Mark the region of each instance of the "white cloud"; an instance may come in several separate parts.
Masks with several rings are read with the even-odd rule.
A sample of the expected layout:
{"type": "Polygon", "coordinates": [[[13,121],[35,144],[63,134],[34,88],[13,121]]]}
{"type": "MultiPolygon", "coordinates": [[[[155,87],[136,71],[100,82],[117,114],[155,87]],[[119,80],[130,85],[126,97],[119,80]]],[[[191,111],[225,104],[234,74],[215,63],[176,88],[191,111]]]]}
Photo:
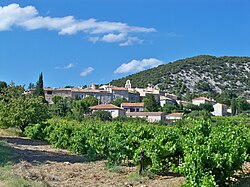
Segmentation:
{"type": "Polygon", "coordinates": [[[93,70],[94,72],[94,68],[90,67],[86,68],[80,73],[80,76],[84,77],[85,76],[86,76],[92,72],[93,70]]]}
{"type": "Polygon", "coordinates": [[[74,63],[69,63],[69,64],[63,67],[55,67],[55,69],[70,69],[75,67],[77,65],[74,63]]]}
{"type": "Polygon", "coordinates": [[[101,39],[98,37],[90,37],[89,40],[90,41],[93,43],[95,43],[101,39]]]}
{"type": "Polygon", "coordinates": [[[68,64],[68,65],[63,68],[65,69],[70,69],[75,67],[77,65],[73,63],[72,63],[68,64]]]}
{"type": "Polygon", "coordinates": [[[29,20],[33,18],[38,14],[37,10],[33,7],[31,6],[27,6],[23,8],[20,8],[18,4],[10,4],[10,5],[2,7],[0,5],[0,31],[9,30],[14,26],[18,26],[21,23],[25,21],[29,20]]]}
{"type": "Polygon", "coordinates": [[[110,43],[119,42],[126,40],[126,38],[127,34],[125,33],[116,34],[110,33],[111,34],[104,35],[101,40],[102,41],[110,43]]]}
{"type": "Polygon", "coordinates": [[[139,42],[133,42],[133,38],[138,38],[130,34],[148,33],[157,31],[153,28],[148,28],[142,27],[130,26],[125,23],[118,22],[100,21],[95,20],[97,19],[77,20],[73,16],[59,17],[53,17],[45,16],[47,17],[40,16],[38,12],[35,7],[31,6],[27,6],[23,8],[16,4],[11,4],[6,6],[0,7],[0,31],[9,30],[15,27],[20,27],[28,30],[45,29],[57,31],[61,35],[69,35],[76,34],[80,32],[84,32],[90,35],[89,40],[94,42],[99,41],[107,42],[112,43],[117,42],[121,42],[125,41],[124,44],[120,44],[123,46],[128,45],[139,42]]]}
{"type": "Polygon", "coordinates": [[[140,44],[144,41],[142,40],[137,37],[128,37],[127,41],[124,42],[119,44],[119,46],[129,46],[135,44],[140,44]]]}
{"type": "Polygon", "coordinates": [[[133,73],[145,70],[146,69],[156,67],[164,63],[163,62],[163,61],[153,58],[150,58],[148,59],[144,59],[140,61],[138,60],[133,60],[126,64],[127,63],[124,63],[114,71],[115,74],[128,73],[133,73]]]}

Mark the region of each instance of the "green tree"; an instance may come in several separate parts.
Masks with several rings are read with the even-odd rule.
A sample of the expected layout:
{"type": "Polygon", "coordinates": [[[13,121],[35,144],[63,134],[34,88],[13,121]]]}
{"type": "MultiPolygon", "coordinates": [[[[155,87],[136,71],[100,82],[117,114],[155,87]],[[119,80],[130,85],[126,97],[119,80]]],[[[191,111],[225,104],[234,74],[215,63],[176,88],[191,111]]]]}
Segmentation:
{"type": "Polygon", "coordinates": [[[15,127],[20,128],[21,131],[24,131],[25,127],[29,125],[29,124],[33,124],[42,122],[49,118],[48,109],[48,108],[47,104],[43,102],[43,97],[36,97],[32,96],[20,95],[17,98],[15,95],[19,91],[20,87],[16,86],[18,87],[8,87],[8,88],[5,94],[0,99],[0,127],[5,128],[11,127],[15,127]],[[18,91],[14,92],[13,96],[12,94],[14,90],[18,91]]]}
{"type": "Polygon", "coordinates": [[[89,97],[85,97],[83,100],[85,103],[86,101],[86,104],[88,107],[93,106],[98,104],[98,99],[93,96],[87,96],[89,97]]]}
{"type": "Polygon", "coordinates": [[[242,98],[238,98],[237,100],[237,104],[238,112],[240,113],[249,109],[249,105],[246,100],[242,98]]]}
{"type": "Polygon", "coordinates": [[[185,108],[192,111],[198,110],[202,110],[201,109],[198,105],[191,104],[187,104],[187,106],[185,108]]]}
{"type": "Polygon", "coordinates": [[[54,96],[52,99],[53,103],[50,107],[50,111],[53,116],[67,117],[65,116],[70,115],[72,106],[72,100],[67,98],[65,98],[65,99],[60,96],[54,96]]]}
{"type": "Polygon", "coordinates": [[[0,81],[0,92],[1,94],[1,90],[5,88],[7,88],[7,83],[3,81],[0,81]]]}
{"type": "Polygon", "coordinates": [[[84,113],[85,114],[89,112],[89,107],[85,101],[83,100],[76,100],[72,102],[74,103],[73,104],[72,109],[71,108],[73,118],[77,120],[82,121],[84,117],[84,113]]]}
{"type": "Polygon", "coordinates": [[[197,111],[198,110],[194,111],[191,111],[188,115],[187,113],[187,117],[189,117],[193,119],[202,119],[206,120],[211,119],[211,113],[206,110],[201,110],[197,111]]]}
{"type": "Polygon", "coordinates": [[[52,100],[54,104],[56,104],[62,100],[63,100],[63,97],[59,96],[53,96],[52,100]]]}
{"type": "Polygon", "coordinates": [[[201,110],[205,110],[209,112],[213,112],[214,110],[213,105],[210,103],[206,103],[204,104],[200,104],[200,108],[201,110]]]}
{"type": "Polygon", "coordinates": [[[231,106],[232,114],[233,116],[237,114],[237,103],[236,99],[232,99],[231,102],[231,106]]]}
{"type": "Polygon", "coordinates": [[[103,121],[111,121],[112,119],[111,113],[109,111],[97,110],[99,111],[95,111],[92,115],[93,118],[103,121]]]}
{"type": "Polygon", "coordinates": [[[63,88],[74,88],[74,86],[68,85],[63,88]]]}
{"type": "Polygon", "coordinates": [[[143,102],[147,111],[151,112],[155,112],[159,110],[159,105],[156,101],[154,97],[155,96],[151,94],[147,94],[145,98],[143,98],[142,102],[143,102]]]}
{"type": "Polygon", "coordinates": [[[125,98],[118,98],[116,99],[110,103],[116,106],[121,107],[121,104],[129,101],[125,98]]]}
{"type": "Polygon", "coordinates": [[[35,87],[34,83],[29,83],[28,89],[30,90],[35,88],[35,87]]]}
{"type": "Polygon", "coordinates": [[[43,85],[43,77],[42,73],[40,73],[39,78],[36,85],[34,94],[38,96],[41,96],[45,98],[44,90],[43,85]]]}
{"type": "Polygon", "coordinates": [[[178,110],[178,106],[173,104],[165,104],[162,108],[161,106],[161,111],[165,112],[170,113],[174,111],[178,110]]]}

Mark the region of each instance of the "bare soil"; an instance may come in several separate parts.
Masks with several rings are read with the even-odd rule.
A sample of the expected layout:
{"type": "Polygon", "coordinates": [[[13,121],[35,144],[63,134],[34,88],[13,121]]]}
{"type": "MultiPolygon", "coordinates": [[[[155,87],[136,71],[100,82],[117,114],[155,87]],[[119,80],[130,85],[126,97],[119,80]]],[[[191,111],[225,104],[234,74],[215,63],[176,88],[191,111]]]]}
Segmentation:
{"type": "MultiPolygon", "coordinates": [[[[44,142],[29,139],[21,137],[6,137],[0,137],[0,140],[6,141],[10,145],[14,161],[13,172],[17,175],[29,180],[40,181],[44,182],[47,186],[56,187],[131,187],[129,186],[138,187],[178,187],[185,182],[185,178],[176,174],[170,173],[166,176],[155,176],[151,177],[145,176],[143,177],[138,175],[138,171],[136,167],[121,166],[111,169],[105,169],[105,160],[90,162],[86,156],[81,156],[72,154],[65,150],[55,148],[44,142]]],[[[250,171],[250,163],[246,163],[243,168],[244,173],[248,173],[243,178],[240,174],[240,180],[236,175],[235,182],[235,186],[241,187],[242,186],[250,187],[249,183],[250,181],[249,175],[250,171]]]]}
{"type": "Polygon", "coordinates": [[[6,141],[10,145],[13,155],[13,159],[15,163],[13,167],[13,172],[17,175],[29,180],[42,181],[48,186],[57,187],[131,187],[129,186],[138,187],[178,187],[185,182],[185,178],[175,174],[171,174],[167,176],[154,176],[150,179],[147,175],[143,177],[138,175],[138,171],[136,167],[121,166],[116,168],[109,169],[105,169],[105,160],[90,162],[86,156],[81,156],[72,154],[65,150],[57,149],[44,142],[29,139],[21,137],[8,137],[0,137],[0,140],[6,141]]]}

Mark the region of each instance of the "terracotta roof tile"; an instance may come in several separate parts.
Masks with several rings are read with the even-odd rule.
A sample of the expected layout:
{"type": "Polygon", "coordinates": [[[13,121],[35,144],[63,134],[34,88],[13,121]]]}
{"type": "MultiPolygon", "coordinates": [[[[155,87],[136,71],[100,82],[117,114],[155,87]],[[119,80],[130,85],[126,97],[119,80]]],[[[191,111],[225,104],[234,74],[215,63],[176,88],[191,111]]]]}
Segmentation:
{"type": "Polygon", "coordinates": [[[167,114],[166,116],[171,117],[182,117],[183,115],[183,113],[169,113],[171,114],[167,114]]]}
{"type": "Polygon", "coordinates": [[[127,112],[126,115],[129,116],[159,116],[165,113],[162,112],[127,112]]]}
{"type": "Polygon", "coordinates": [[[144,103],[122,103],[122,105],[121,103],[122,107],[144,107],[144,103]]]}
{"type": "Polygon", "coordinates": [[[197,97],[199,98],[195,98],[191,100],[204,100],[212,102],[214,102],[216,101],[210,98],[202,97],[197,97]]]}
{"type": "Polygon", "coordinates": [[[107,109],[118,110],[125,110],[121,108],[111,104],[102,104],[98,105],[89,107],[90,109],[95,110],[103,110],[107,109]]]}
{"type": "Polygon", "coordinates": [[[128,89],[123,87],[114,87],[110,89],[113,89],[111,90],[120,91],[128,91],[128,89]]]}

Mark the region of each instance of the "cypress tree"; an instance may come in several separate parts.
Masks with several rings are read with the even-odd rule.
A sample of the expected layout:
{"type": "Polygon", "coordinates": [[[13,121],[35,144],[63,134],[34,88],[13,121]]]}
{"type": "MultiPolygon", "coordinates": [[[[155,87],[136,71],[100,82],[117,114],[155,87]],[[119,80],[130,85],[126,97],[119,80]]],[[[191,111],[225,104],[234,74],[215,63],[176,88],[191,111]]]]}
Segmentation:
{"type": "Polygon", "coordinates": [[[41,96],[45,97],[43,85],[43,77],[42,73],[40,73],[39,78],[37,82],[35,91],[35,95],[40,96],[41,96]]]}

